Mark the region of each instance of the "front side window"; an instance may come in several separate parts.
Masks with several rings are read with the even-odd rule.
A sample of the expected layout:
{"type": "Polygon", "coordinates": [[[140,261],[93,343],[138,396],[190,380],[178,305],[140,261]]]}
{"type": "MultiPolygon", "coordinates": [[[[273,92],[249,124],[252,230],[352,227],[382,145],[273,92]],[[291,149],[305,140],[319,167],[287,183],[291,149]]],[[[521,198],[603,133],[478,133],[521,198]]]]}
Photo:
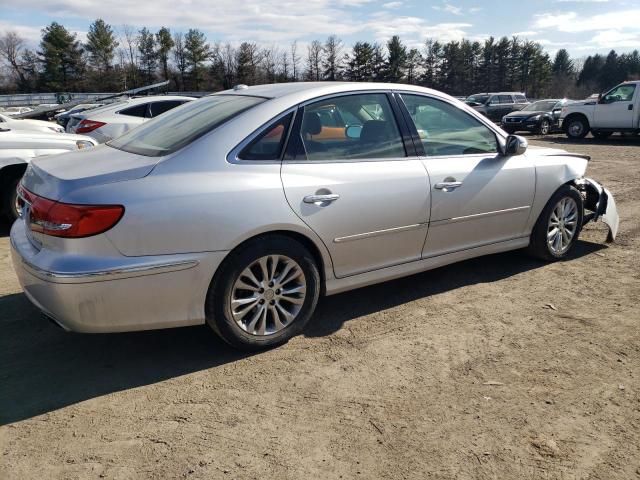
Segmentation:
{"type": "Polygon", "coordinates": [[[337,97],[321,101],[304,107],[299,136],[308,160],[319,160],[369,159],[406,157],[406,153],[400,132],[387,97],[383,92],[373,94],[357,94],[337,97]],[[334,116],[327,118],[326,111],[333,107],[340,114],[341,124],[336,125],[334,116]]]}
{"type": "Polygon", "coordinates": [[[276,160],[280,159],[290,122],[294,114],[291,113],[276,121],[269,126],[241,151],[239,158],[243,160],[276,160]]]}
{"type": "Polygon", "coordinates": [[[221,125],[235,116],[265,101],[266,98],[240,95],[213,95],[189,103],[182,108],[172,110],[113,140],[106,142],[109,146],[132,153],[149,156],[163,156],[174,152],[221,125]]]}
{"type": "Polygon", "coordinates": [[[624,84],[626,85],[621,85],[615,88],[606,94],[603,98],[603,103],[626,102],[632,101],[635,90],[635,84],[624,84]]]}
{"type": "Polygon", "coordinates": [[[403,94],[402,99],[415,125],[427,156],[444,156],[493,153],[497,152],[497,140],[495,134],[486,126],[464,111],[443,101],[424,96],[403,94]]]}

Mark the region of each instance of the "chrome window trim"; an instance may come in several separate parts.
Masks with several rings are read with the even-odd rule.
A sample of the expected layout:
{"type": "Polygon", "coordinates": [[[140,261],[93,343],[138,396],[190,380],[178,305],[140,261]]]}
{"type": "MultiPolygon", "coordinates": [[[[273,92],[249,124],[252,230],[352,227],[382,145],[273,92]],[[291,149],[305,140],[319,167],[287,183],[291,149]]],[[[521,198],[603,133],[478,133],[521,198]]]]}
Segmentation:
{"type": "Polygon", "coordinates": [[[418,92],[407,90],[394,90],[394,93],[426,97],[427,98],[444,102],[457,109],[465,113],[489,128],[493,132],[500,138],[506,139],[506,135],[492,122],[486,117],[476,112],[475,110],[471,109],[471,113],[467,108],[462,108],[458,105],[445,97],[442,97],[428,93],[418,92]]]}

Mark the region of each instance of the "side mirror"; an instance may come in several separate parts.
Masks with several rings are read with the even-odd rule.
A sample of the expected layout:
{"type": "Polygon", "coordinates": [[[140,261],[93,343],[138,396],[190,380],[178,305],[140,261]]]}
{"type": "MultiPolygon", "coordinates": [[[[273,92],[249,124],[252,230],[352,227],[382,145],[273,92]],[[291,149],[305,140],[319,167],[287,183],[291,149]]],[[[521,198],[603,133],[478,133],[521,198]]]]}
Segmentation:
{"type": "Polygon", "coordinates": [[[362,125],[350,125],[345,128],[345,134],[346,138],[353,139],[359,139],[361,134],[362,129],[362,125]]]}
{"type": "Polygon", "coordinates": [[[517,135],[509,135],[506,140],[501,152],[503,156],[516,156],[524,154],[526,152],[528,145],[527,139],[517,135]]]}

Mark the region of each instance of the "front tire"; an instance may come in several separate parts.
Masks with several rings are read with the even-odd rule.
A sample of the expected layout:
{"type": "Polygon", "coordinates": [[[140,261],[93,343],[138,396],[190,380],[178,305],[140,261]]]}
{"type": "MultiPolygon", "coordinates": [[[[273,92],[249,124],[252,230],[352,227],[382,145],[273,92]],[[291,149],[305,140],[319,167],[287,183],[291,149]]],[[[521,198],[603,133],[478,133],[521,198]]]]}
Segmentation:
{"type": "Polygon", "coordinates": [[[550,199],[540,215],[534,227],[528,249],[530,254],[543,260],[550,261],[562,260],[567,257],[577,241],[582,227],[584,211],[582,196],[574,186],[563,185],[550,199]]]}
{"type": "Polygon", "coordinates": [[[550,124],[549,120],[545,119],[543,119],[540,124],[539,128],[538,129],[538,133],[543,136],[549,134],[550,132],[550,124]]]}
{"type": "Polygon", "coordinates": [[[300,333],[313,314],[320,294],[320,274],[313,255],[300,243],[284,235],[272,235],[251,240],[229,255],[220,267],[208,292],[206,307],[207,322],[224,341],[237,348],[247,350],[258,350],[278,346],[300,333]]]}
{"type": "Polygon", "coordinates": [[[583,139],[589,132],[589,125],[586,119],[578,116],[578,117],[569,118],[565,128],[566,134],[569,138],[574,139],[583,139]]]}

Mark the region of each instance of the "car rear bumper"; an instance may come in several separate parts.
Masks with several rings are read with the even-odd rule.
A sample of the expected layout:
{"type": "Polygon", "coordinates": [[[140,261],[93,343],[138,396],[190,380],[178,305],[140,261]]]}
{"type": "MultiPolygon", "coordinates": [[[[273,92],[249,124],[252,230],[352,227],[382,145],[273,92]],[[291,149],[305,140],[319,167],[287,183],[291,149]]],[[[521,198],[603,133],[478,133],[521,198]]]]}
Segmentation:
{"type": "Polygon", "coordinates": [[[91,269],[93,258],[88,256],[83,269],[83,263],[76,258],[71,268],[57,269],[51,259],[51,252],[38,251],[27,239],[25,223],[19,220],[13,224],[11,232],[11,250],[13,265],[23,290],[32,303],[65,329],[80,332],[115,332],[153,329],[202,324],[205,320],[204,309],[207,291],[213,274],[224,257],[226,252],[211,252],[188,254],[141,257],[119,257],[110,262],[108,267],[91,269]]]}

